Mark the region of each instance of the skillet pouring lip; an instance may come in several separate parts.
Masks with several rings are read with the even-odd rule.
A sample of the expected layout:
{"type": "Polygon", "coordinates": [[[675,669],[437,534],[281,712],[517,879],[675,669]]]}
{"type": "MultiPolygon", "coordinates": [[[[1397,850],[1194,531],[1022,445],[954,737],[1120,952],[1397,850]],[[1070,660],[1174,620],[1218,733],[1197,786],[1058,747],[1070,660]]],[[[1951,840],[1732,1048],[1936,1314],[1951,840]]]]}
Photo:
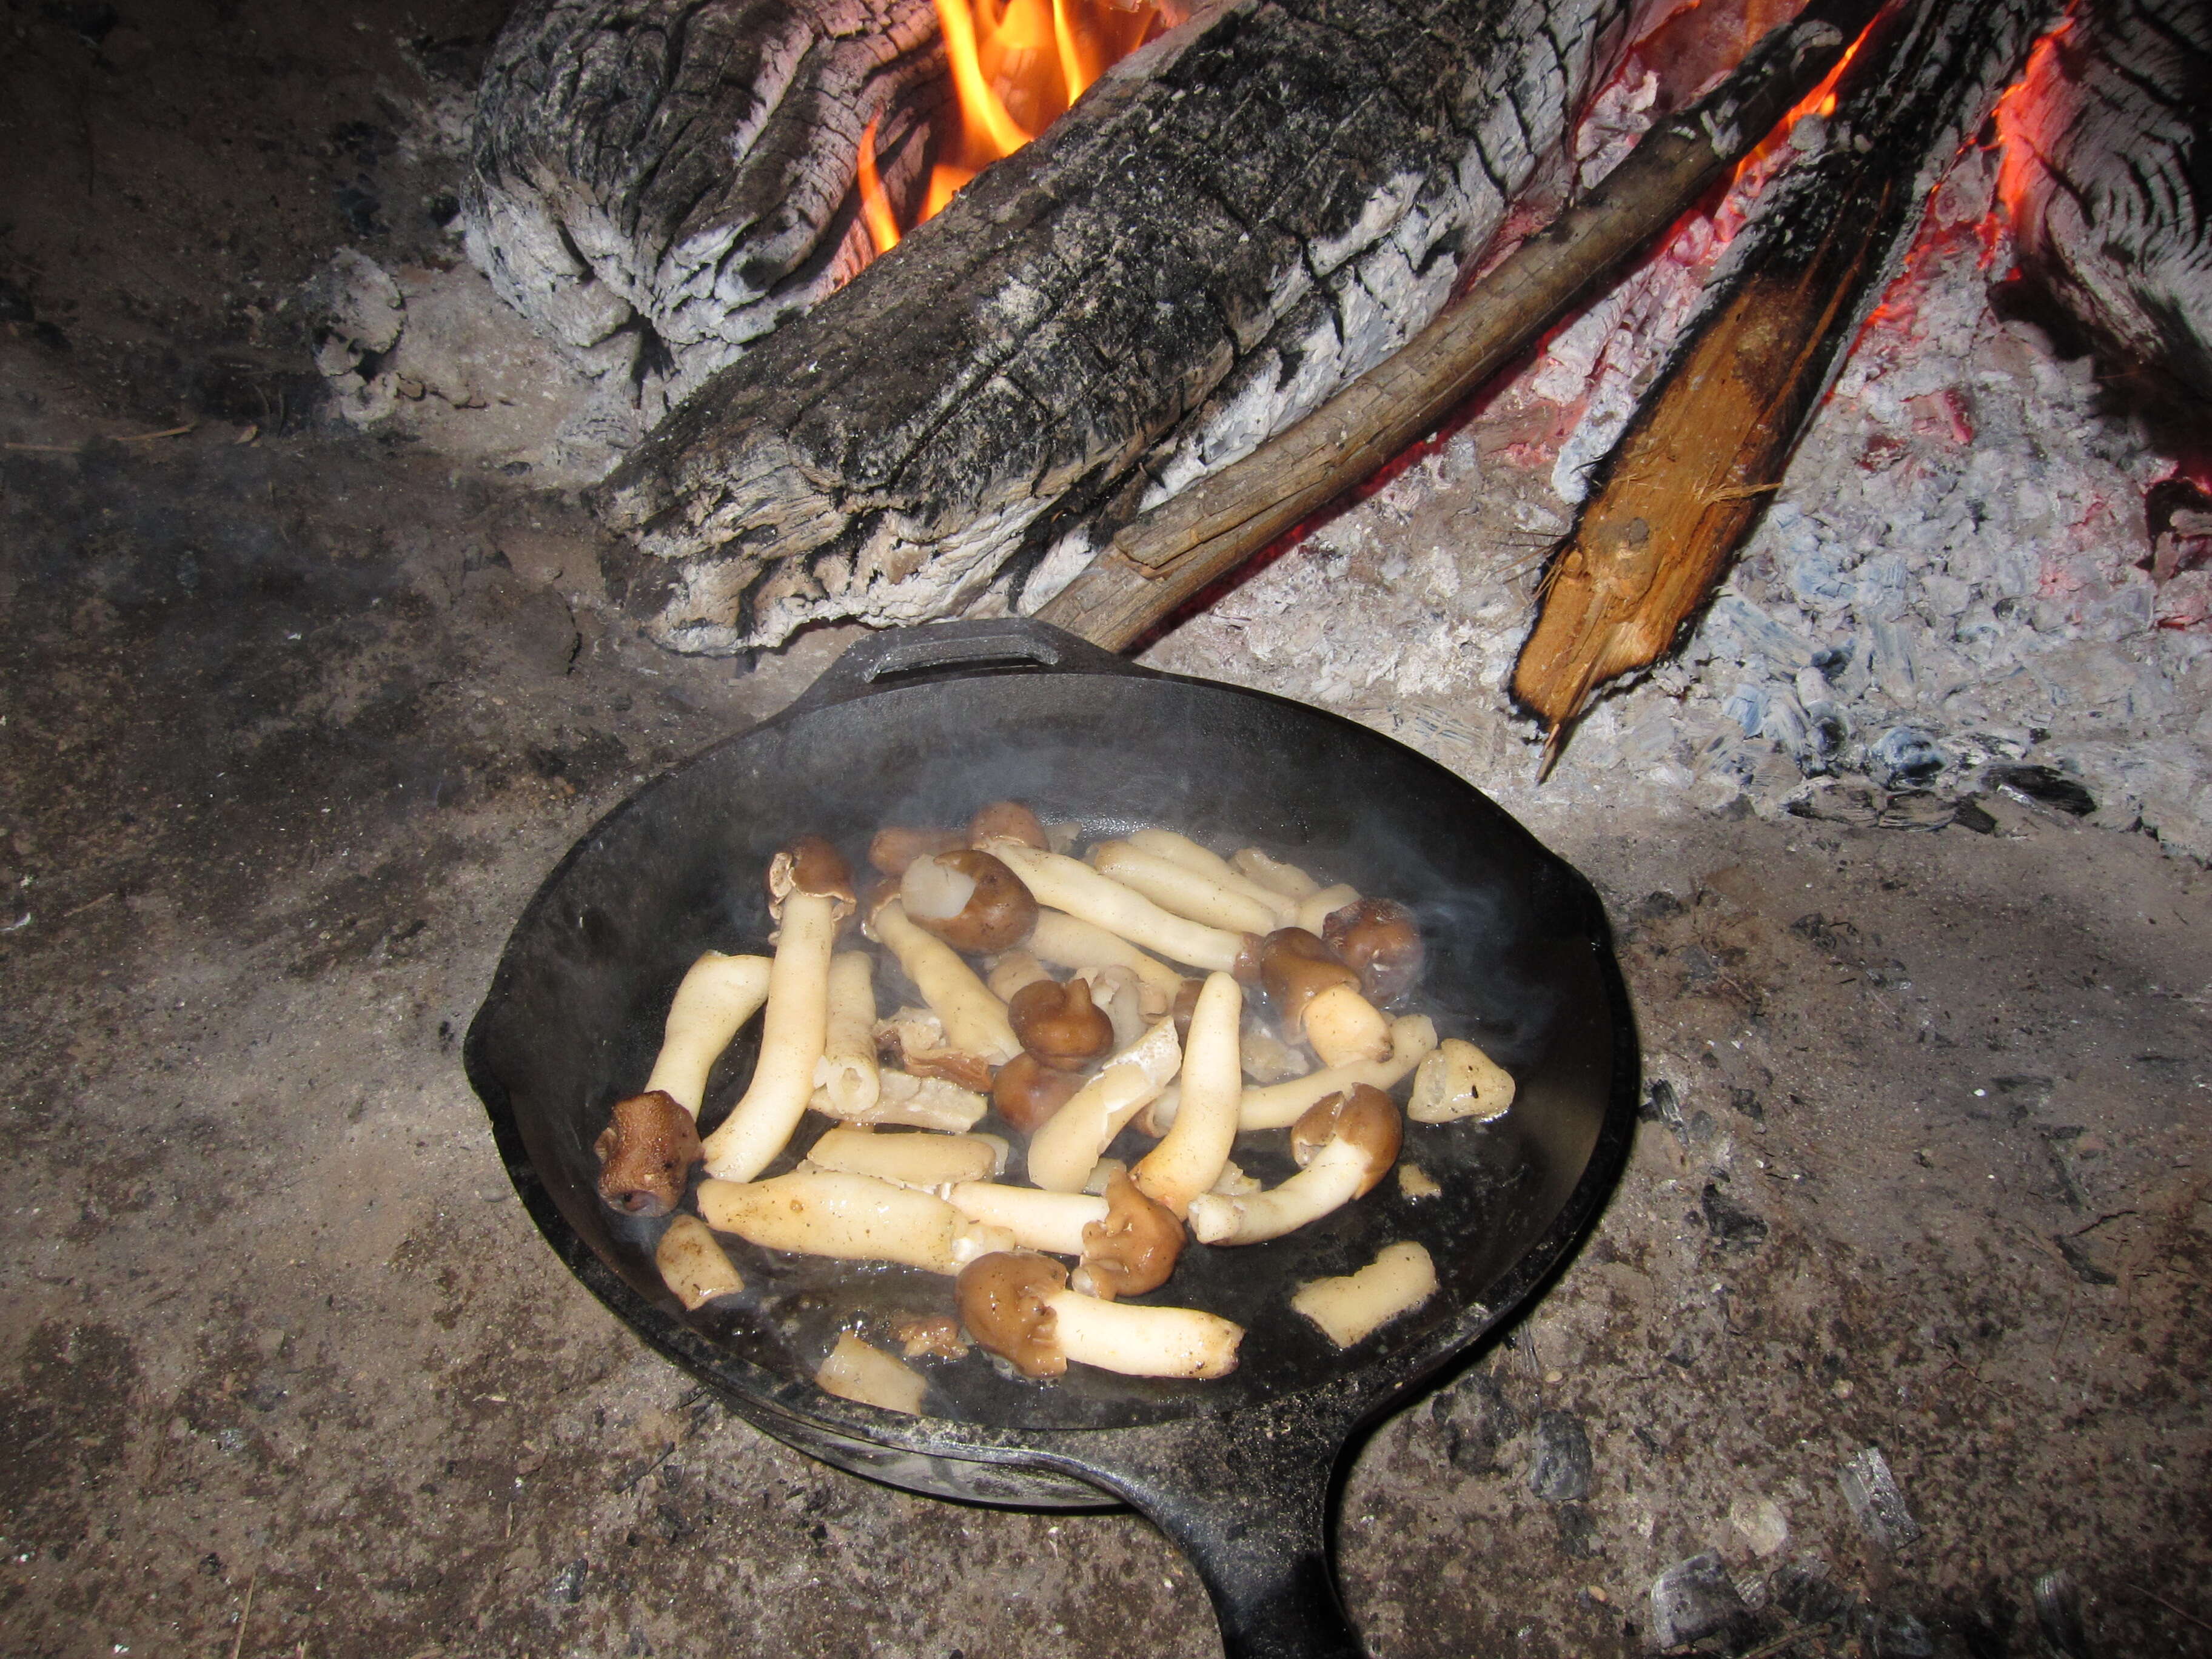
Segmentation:
{"type": "MultiPolygon", "coordinates": [[[[991,1463],[1032,1462],[1066,1431],[1130,1428],[1310,1399],[1349,1419],[1432,1372],[1509,1315],[1559,1266],[1601,1208],[1625,1163],[1639,1082],[1636,1033],[1601,904],[1589,884],[1469,784],[1395,741],[1312,707],[1200,679],[1076,667],[1012,674],[979,670],[867,690],[842,702],[801,702],[648,781],[591,828],[541,884],[517,925],[464,1046],[464,1064],[520,1200],[556,1255],[616,1316],[664,1355],[741,1400],[762,1426],[801,1443],[829,1434],[903,1452],[991,1463]],[[1099,834],[1161,822],[1220,848],[1251,843],[1414,906],[1431,945],[1431,977],[1415,1001],[1443,1036],[1467,1035],[1504,1059],[1522,1083],[1515,1109],[1496,1125],[1408,1126],[1405,1154],[1445,1185],[1442,1199],[1406,1200],[1393,1180],[1304,1236],[1236,1251],[1192,1246],[1175,1280],[1152,1298],[1225,1312],[1249,1330],[1240,1370],[1218,1382],[1158,1382],[1076,1370],[1050,1386],[1012,1382],[977,1353],[933,1374],[932,1417],[906,1417],[823,1394],[809,1379],[830,1335],[857,1316],[830,1291],[857,1283],[864,1335],[899,1309],[951,1308],[945,1280],[902,1269],[798,1268],[727,1240],[750,1292],[735,1313],[687,1316],[657,1281],[647,1231],[599,1204],[590,1145],[613,1098],[644,1075],[674,981],[702,948],[765,950],[765,854],[796,832],[819,829],[854,851],[878,822],[952,822],[997,795],[1024,797],[1099,834]],[[1341,1354],[1281,1304],[1296,1282],[1364,1264],[1382,1243],[1416,1237],[1435,1256],[1443,1287],[1425,1308],[1341,1354]]],[[[751,1049],[742,1035],[708,1090],[708,1127],[741,1089],[751,1049]]],[[[1236,1155],[1273,1184],[1270,1148],[1236,1155]]]]}

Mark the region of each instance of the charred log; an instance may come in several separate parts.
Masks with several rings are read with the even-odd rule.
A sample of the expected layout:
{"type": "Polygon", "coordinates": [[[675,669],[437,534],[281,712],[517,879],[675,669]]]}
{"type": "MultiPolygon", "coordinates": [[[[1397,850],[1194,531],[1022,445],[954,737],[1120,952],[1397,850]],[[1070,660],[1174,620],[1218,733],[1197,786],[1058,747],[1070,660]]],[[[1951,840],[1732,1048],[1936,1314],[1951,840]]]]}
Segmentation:
{"type": "Polygon", "coordinates": [[[1516,196],[1565,154],[1572,114],[1622,34],[1627,0],[1241,0],[1125,59],[1044,137],[981,177],[951,208],[805,318],[781,327],[670,416],[599,492],[601,511],[637,539],[628,602],[666,644],[716,653],[777,641],[817,617],[893,622],[943,614],[977,598],[1012,559],[1006,602],[1041,602],[1090,557],[1094,525],[1165,499],[1291,425],[1431,320],[1516,196]],[[1042,559],[1026,599],[1014,586],[1042,559]]]}
{"type": "Polygon", "coordinates": [[[873,257],[854,190],[859,143],[866,121],[879,116],[883,173],[897,194],[922,167],[924,122],[940,98],[942,60],[932,0],[528,0],[506,26],[479,91],[464,207],[470,252],[504,299],[565,347],[587,373],[667,376],[677,387],[695,384],[758,337],[842,286],[873,257]]]}

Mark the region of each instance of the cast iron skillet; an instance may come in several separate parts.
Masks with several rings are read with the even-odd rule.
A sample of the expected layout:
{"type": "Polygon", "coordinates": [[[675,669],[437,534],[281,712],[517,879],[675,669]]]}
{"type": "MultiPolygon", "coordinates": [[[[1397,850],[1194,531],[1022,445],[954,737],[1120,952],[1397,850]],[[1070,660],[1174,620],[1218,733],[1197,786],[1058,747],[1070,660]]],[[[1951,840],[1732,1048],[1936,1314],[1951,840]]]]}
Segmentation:
{"type": "MultiPolygon", "coordinates": [[[[1040,623],[997,620],[890,631],[853,647],[790,709],[653,781],[592,829],[543,885],[519,924],[466,1042],[465,1063],[520,1196],[550,1243],[587,1286],[651,1345],[713,1385],[760,1429],[847,1470],[939,1497],[1042,1508],[1133,1504],[1189,1554],[1212,1597],[1230,1656],[1354,1655],[1327,1559],[1329,1500],[1339,1455],[1358,1431],[1507,1316],[1564,1261],[1620,1175],[1632,1128],[1638,1073],[1634,1030],[1599,902],[1586,883],[1480,793],[1410,750],[1333,715],[1268,696],[1144,670],[1040,623]],[[783,1258],[728,1240],[749,1290],[736,1310],[687,1316],[659,1282],[650,1253],[659,1224],[617,1216],[597,1200],[592,1142],[614,1101],[645,1077],[673,987],[700,950],[767,949],[763,872],[773,850],[803,831],[823,833],[857,855],[879,823],[958,823],[982,802],[1011,795],[1099,835],[1164,823],[1221,848],[1255,843],[1329,878],[1413,904],[1431,952],[1421,1001],[1443,1034],[1470,1036],[1516,1075],[1516,1104],[1492,1125],[1408,1126],[1404,1155],[1438,1180],[1443,1195],[1413,1202],[1389,1179],[1359,1203],[1286,1239],[1239,1249],[1190,1248],[1160,1299],[1212,1309],[1248,1327],[1237,1371],[1217,1382],[1128,1379],[1077,1368],[1051,1385],[1009,1380],[981,1352],[932,1365],[931,1416],[907,1417],[826,1395],[808,1380],[841,1328],[884,1337],[900,1312],[950,1310],[948,1281],[921,1272],[783,1258]],[[1395,1238],[1421,1241],[1437,1262],[1442,1288],[1422,1309],[1341,1353],[1283,1304],[1297,1281],[1352,1270],[1395,1238]]],[[[702,1125],[709,1128],[741,1091],[754,1056],[748,1034],[717,1067],[702,1125]]],[[[1238,1161],[1272,1186],[1291,1170],[1276,1134],[1240,1142],[1238,1161]]],[[[789,1165],[822,1126],[811,1121],[773,1173],[789,1165]]]]}

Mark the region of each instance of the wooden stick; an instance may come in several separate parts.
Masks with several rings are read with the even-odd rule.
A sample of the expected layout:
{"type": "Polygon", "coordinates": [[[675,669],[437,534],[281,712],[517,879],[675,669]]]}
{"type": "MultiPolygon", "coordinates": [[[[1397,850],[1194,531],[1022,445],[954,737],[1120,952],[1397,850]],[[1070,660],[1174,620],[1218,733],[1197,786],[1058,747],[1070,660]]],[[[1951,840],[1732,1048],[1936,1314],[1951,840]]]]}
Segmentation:
{"type": "Polygon", "coordinates": [[[1650,133],[1595,191],[1524,243],[1406,347],[1297,425],[1121,531],[1104,554],[1036,614],[1113,650],[1128,647],[1190,597],[1401,453],[1681,214],[1831,70],[1876,10],[1875,0],[1828,0],[1765,36],[1716,93],[1650,133]]]}

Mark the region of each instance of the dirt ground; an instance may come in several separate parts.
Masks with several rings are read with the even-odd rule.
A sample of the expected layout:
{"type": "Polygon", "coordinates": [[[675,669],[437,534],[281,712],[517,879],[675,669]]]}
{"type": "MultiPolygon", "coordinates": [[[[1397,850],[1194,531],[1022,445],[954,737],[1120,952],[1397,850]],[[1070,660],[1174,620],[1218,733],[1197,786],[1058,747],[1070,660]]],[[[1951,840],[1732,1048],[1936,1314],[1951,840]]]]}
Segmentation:
{"type": "MultiPolygon", "coordinates": [[[[875,1653],[915,1659],[1033,1655],[1218,1651],[1203,1595],[1176,1553],[1137,1517],[969,1510],[872,1486],[812,1463],[754,1431],[631,1338],[561,1268],[513,1196],[457,1048],[522,902],[567,846],[643,778],[788,701],[842,643],[821,633],[744,672],[642,646],[605,602],[597,530],[572,495],[486,442],[430,443],[334,417],[290,298],[338,246],[457,282],[449,124],[501,9],[7,0],[0,18],[0,587],[9,618],[0,708],[0,1069],[19,1172],[0,1230],[0,1650],[28,1656],[875,1653]]],[[[1686,814],[1645,820],[1516,802],[1607,896],[1641,1024],[1652,1099],[1626,1178],[1587,1246],[1539,1307],[1450,1384],[1384,1425],[1347,1474],[1338,1540],[1346,1602],[1377,1656],[1645,1654],[1656,1644],[1654,1578],[1709,1552],[1698,1651],[1782,1655],[2212,1654],[2212,1138],[2206,1132],[2212,882],[2151,842],[2002,796],[1936,832],[1686,814]],[[1914,1524],[1863,1522],[1839,1477],[1875,1448],[1914,1524]]]]}

